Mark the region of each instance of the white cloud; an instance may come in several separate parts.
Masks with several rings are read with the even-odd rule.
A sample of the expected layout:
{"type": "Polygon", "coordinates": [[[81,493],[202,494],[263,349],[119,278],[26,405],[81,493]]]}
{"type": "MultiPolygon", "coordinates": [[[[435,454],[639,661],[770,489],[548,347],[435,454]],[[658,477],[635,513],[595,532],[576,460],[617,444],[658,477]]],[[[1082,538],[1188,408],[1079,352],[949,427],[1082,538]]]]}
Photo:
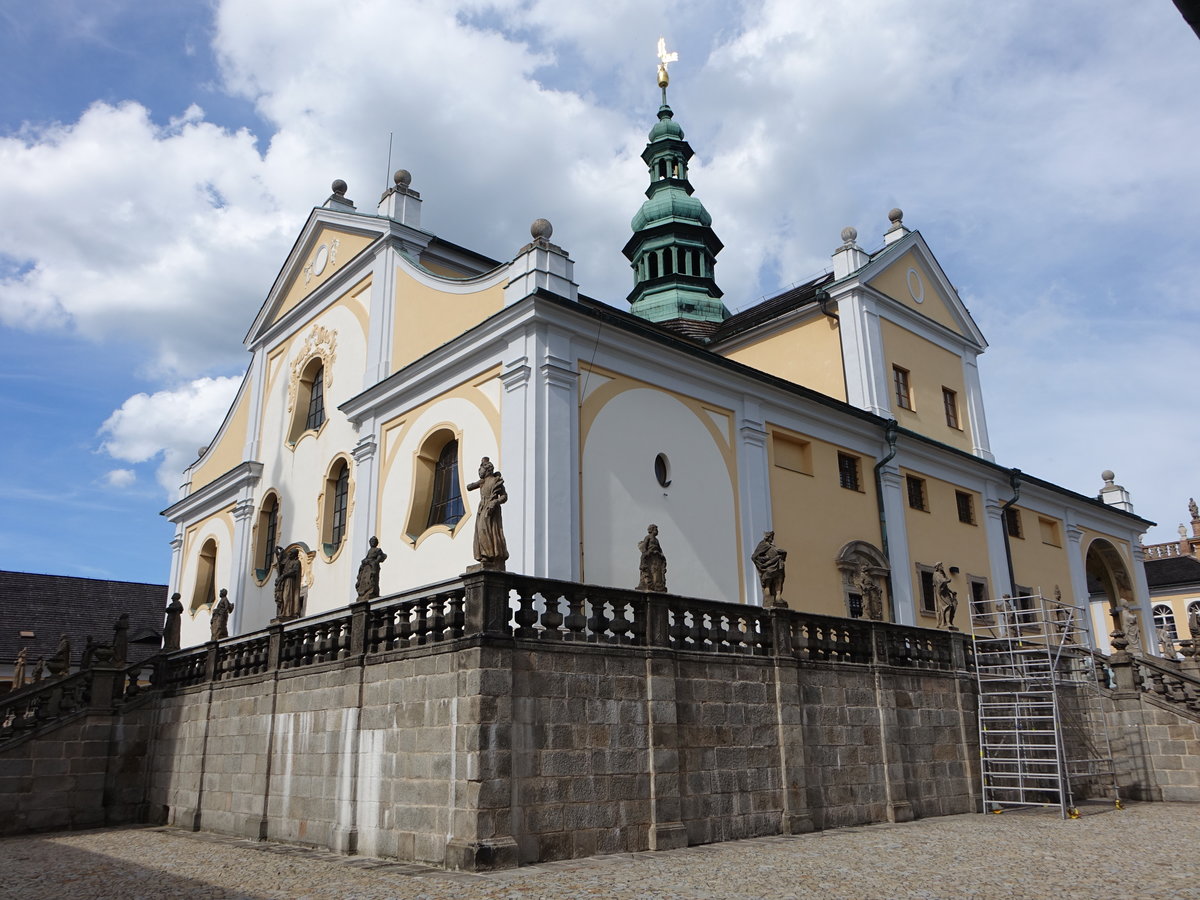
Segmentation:
{"type": "Polygon", "coordinates": [[[104,476],[105,483],[110,487],[118,489],[123,489],[132,486],[136,481],[137,476],[134,470],[126,468],[118,468],[110,471],[104,476]]]}
{"type": "Polygon", "coordinates": [[[158,459],[157,477],[161,486],[172,495],[179,486],[183,469],[196,459],[200,448],[207,445],[213,438],[228,409],[241,382],[241,377],[199,378],[179,387],[150,394],[140,393],[128,398],[101,426],[102,443],[101,449],[115,459],[136,464],[158,459]]]}
{"type": "MultiPolygon", "coordinates": [[[[412,169],[427,229],[502,259],[526,242],[529,221],[545,215],[573,257],[582,291],[622,307],[632,278],[620,252],[647,178],[639,155],[657,103],[652,47],[661,32],[682,58],[672,69],[671,102],[696,151],[691,178],[726,245],[716,270],[731,309],[825,268],[843,225],[856,225],[863,245],[878,246],[890,206],[905,207],[907,225],[921,228],[993,342],[984,364],[994,441],[1009,463],[1093,492],[1093,457],[1116,469],[1144,513],[1153,517],[1169,495],[1200,491],[1173,482],[1191,463],[1159,449],[1196,446],[1172,389],[1199,332],[1194,289],[1200,269],[1189,241],[1200,228],[1193,157],[1200,138],[1191,93],[1200,76],[1194,38],[1169,4],[1099,7],[1084,0],[979,5],[940,0],[921,3],[680,2],[651,5],[619,0],[589,11],[540,0],[331,4],[314,0],[265,0],[217,6],[214,45],[228,93],[250,100],[274,132],[257,136],[223,129],[194,106],[161,127],[137,103],[93,105],[76,123],[32,126],[0,141],[0,274],[0,322],[28,328],[74,328],[98,338],[134,336],[153,348],[155,370],[181,379],[241,367],[240,335],[258,308],[309,206],[324,200],[333,177],[344,177],[360,210],[370,212],[386,182],[387,133],[395,132],[394,166],[412,169]],[[1095,427],[1125,413],[1157,433],[1152,448],[1135,429],[1095,427]],[[1178,339],[1166,343],[1155,319],[1166,314],[1178,339]],[[1059,456],[1080,461],[1054,472],[1059,456]]],[[[106,444],[118,459],[161,453],[181,469],[220,421],[221,404],[177,448],[154,422],[142,435],[131,410],[152,400],[155,411],[181,401],[193,386],[130,398],[105,424],[106,444]]]]}

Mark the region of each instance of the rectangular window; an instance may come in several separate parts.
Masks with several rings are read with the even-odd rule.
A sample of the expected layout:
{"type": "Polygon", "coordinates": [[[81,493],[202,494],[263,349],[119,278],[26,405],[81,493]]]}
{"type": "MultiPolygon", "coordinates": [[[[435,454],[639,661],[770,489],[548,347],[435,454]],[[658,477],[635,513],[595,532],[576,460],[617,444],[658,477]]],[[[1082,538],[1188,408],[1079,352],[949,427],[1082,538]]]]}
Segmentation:
{"type": "Polygon", "coordinates": [[[774,466],[807,475],[812,475],[812,461],[811,444],[807,441],[789,437],[777,432],[772,435],[774,466]]]}
{"type": "Polygon", "coordinates": [[[903,368],[898,366],[893,366],[893,372],[896,400],[898,407],[909,410],[913,409],[911,390],[910,387],[909,370],[903,368]]]}
{"type": "Polygon", "coordinates": [[[907,474],[906,479],[909,506],[914,509],[925,511],[929,511],[928,507],[925,480],[907,474]]]}
{"type": "Polygon", "coordinates": [[[934,571],[932,567],[921,564],[916,564],[920,585],[920,609],[922,613],[929,615],[937,615],[937,610],[934,583],[934,571]]]}
{"type": "Polygon", "coordinates": [[[952,428],[961,430],[957,401],[957,392],[943,386],[942,391],[947,425],[952,428]]]}
{"type": "Polygon", "coordinates": [[[1056,547],[1061,547],[1062,545],[1059,535],[1058,522],[1051,518],[1043,517],[1039,517],[1039,529],[1042,543],[1056,547]]]}
{"type": "Polygon", "coordinates": [[[955,491],[956,497],[958,516],[961,523],[976,525],[974,509],[974,499],[971,493],[960,491],[955,491]]]}
{"type": "Polygon", "coordinates": [[[1015,538],[1024,539],[1021,521],[1020,512],[1016,507],[1009,507],[1004,514],[1006,527],[1008,535],[1015,538]]]}
{"type": "Polygon", "coordinates": [[[972,615],[975,621],[981,624],[991,624],[994,620],[993,613],[990,604],[986,579],[968,575],[967,578],[969,586],[972,609],[972,615]]]}
{"type": "Polygon", "coordinates": [[[839,452],[838,459],[839,480],[842,488],[855,491],[860,491],[859,458],[855,456],[839,452]]]}

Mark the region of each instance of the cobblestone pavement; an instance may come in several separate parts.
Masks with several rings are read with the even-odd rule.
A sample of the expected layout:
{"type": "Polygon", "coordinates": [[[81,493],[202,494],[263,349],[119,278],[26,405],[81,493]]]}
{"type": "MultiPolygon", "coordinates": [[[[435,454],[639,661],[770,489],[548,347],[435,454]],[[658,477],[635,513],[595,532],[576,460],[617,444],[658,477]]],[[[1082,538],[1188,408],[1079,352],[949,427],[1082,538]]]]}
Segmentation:
{"type": "Polygon", "coordinates": [[[495,900],[551,898],[773,898],[888,900],[892,898],[1155,898],[1200,898],[1200,804],[1135,804],[1124,810],[1091,811],[1078,821],[1062,821],[1054,811],[1009,812],[1001,816],[963,815],[902,824],[838,829],[808,835],[754,839],[659,853],[624,854],[533,866],[487,875],[453,873],[412,865],[165,828],[129,827],[0,840],[0,898],[27,900],[149,900],[253,900],[305,898],[371,900],[495,900]]]}

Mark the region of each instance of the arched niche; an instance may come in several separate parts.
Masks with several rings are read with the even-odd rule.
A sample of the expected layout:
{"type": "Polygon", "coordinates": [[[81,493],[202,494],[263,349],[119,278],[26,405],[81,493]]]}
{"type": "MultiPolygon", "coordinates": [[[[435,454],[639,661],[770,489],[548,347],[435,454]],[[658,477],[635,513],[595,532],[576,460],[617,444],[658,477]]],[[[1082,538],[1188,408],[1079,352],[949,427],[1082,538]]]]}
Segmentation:
{"type": "Polygon", "coordinates": [[[1092,602],[1102,601],[1112,630],[1126,632],[1126,623],[1121,619],[1122,608],[1132,604],[1134,596],[1133,581],[1124,558],[1112,543],[1102,538],[1095,538],[1088,547],[1085,558],[1085,568],[1092,602]]]}
{"type": "Polygon", "coordinates": [[[890,576],[890,566],[887,559],[880,549],[867,541],[855,540],[844,545],[836,556],[835,563],[840,572],[846,613],[850,617],[871,618],[869,609],[865,608],[860,573],[863,569],[875,582],[881,591],[881,621],[894,621],[890,576]]]}

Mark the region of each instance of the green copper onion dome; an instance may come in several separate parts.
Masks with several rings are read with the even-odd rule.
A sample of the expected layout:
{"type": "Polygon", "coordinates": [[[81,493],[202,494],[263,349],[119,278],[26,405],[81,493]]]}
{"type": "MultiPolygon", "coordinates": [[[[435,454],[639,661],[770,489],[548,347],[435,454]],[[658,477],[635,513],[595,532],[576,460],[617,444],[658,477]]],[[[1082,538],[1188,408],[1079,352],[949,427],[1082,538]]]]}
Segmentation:
{"type": "Polygon", "coordinates": [[[712,217],[697,197],[688,179],[687,165],[694,154],[670,108],[664,101],[642,156],[651,175],[645,201],[630,222],[633,235],[622,250],[634,269],[634,287],[628,296],[634,314],[700,338],[729,316],[714,278],[715,259],[723,245],[712,229],[712,217]]]}

